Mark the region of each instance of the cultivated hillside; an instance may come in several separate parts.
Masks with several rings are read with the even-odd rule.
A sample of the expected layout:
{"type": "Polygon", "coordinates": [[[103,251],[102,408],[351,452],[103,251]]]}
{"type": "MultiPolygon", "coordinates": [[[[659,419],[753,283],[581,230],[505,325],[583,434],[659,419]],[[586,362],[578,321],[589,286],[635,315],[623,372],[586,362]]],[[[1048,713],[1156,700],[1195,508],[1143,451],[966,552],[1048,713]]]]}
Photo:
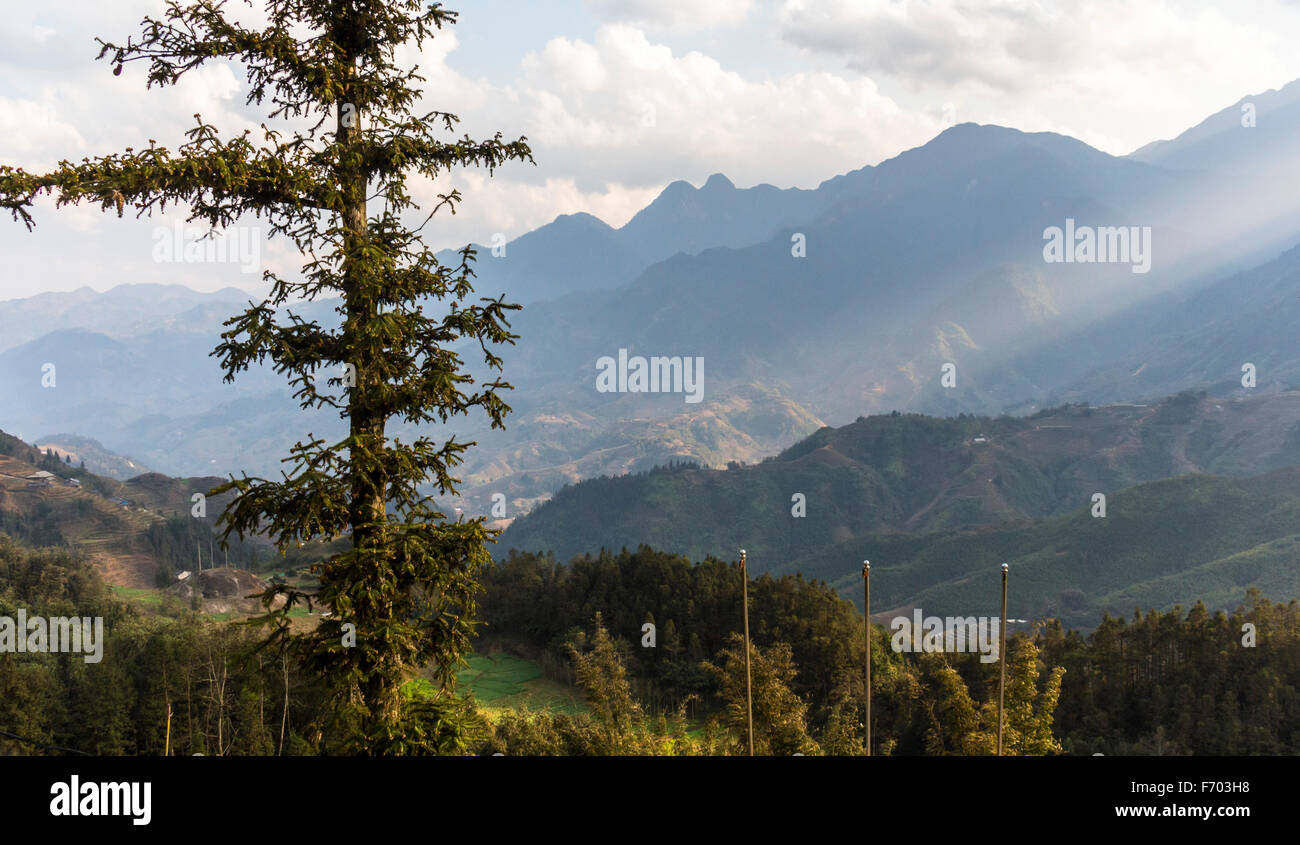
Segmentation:
{"type": "MultiPolygon", "coordinates": [[[[226,553],[212,544],[212,528],[229,496],[208,500],[204,517],[194,515],[192,494],[205,493],[223,480],[218,478],[177,479],[150,473],[121,482],[79,469],[0,431],[0,530],[27,546],[68,546],[82,550],[108,583],[126,587],[150,587],[172,580],[177,570],[197,568],[197,555],[202,554],[205,568],[211,566],[214,553],[224,563],[226,553]],[[53,475],[46,483],[32,484],[28,477],[43,471],[53,475]]],[[[233,543],[228,553],[231,561],[246,565],[256,560],[253,544],[233,543]]]]}

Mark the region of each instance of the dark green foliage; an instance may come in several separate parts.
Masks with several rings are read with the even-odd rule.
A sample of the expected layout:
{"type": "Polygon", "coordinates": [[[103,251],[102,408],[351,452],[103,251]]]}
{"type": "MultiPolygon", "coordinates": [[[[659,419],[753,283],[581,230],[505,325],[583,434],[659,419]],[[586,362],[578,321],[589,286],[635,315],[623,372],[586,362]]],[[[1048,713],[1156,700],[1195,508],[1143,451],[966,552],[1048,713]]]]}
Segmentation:
{"type": "Polygon", "coordinates": [[[797,673],[790,646],[784,643],[777,643],[766,651],[750,646],[750,688],[747,692],[744,639],[740,634],[732,633],[727,646],[720,652],[718,663],[705,663],[704,668],[718,681],[720,698],[724,705],[721,716],[733,740],[732,753],[740,753],[741,747],[748,748],[749,704],[752,697],[754,748],[755,755],[775,755],[814,754],[820,750],[808,733],[806,703],[789,688],[797,673]]]}
{"type": "MultiPolygon", "coordinates": [[[[26,550],[0,533],[0,615],[13,617],[21,607],[31,616],[103,617],[104,641],[101,662],[86,663],[82,654],[0,653],[0,728],[33,741],[94,754],[160,755],[164,752],[168,705],[171,709],[171,753],[275,755],[284,741],[307,753],[339,745],[340,738],[320,735],[322,693],[297,668],[266,653],[253,653],[258,639],[248,629],[214,623],[178,605],[165,605],[161,614],[146,616],[113,599],[88,563],[65,550],[26,550]],[[302,737],[310,732],[316,739],[309,744],[302,737]]],[[[59,753],[51,749],[0,737],[0,754],[59,753]]]]}
{"type": "Polygon", "coordinates": [[[168,517],[164,522],[152,522],[141,535],[147,552],[159,562],[160,572],[167,574],[166,583],[172,583],[178,571],[195,570],[201,551],[204,570],[223,565],[228,556],[232,567],[253,568],[256,547],[253,543],[232,538],[224,545],[216,542],[211,522],[186,516],[168,517]]]}
{"type": "MultiPolygon", "coordinates": [[[[1300,748],[1300,643],[1300,603],[1270,604],[1256,593],[1232,616],[1195,607],[1191,612],[1149,613],[1130,624],[1109,617],[1089,638],[1047,619],[1032,638],[1018,632],[1008,639],[1007,754],[1073,753],[1293,754],[1300,748]],[[1258,646],[1242,647],[1242,624],[1257,625],[1258,646]]],[[[692,671],[701,659],[725,666],[739,623],[739,572],[718,560],[691,566],[685,559],[643,548],[634,553],[575,559],[565,567],[549,558],[515,554],[485,572],[487,635],[539,648],[560,649],[598,608],[619,649],[638,702],[658,702],[669,711],[697,695],[697,719],[734,710],[735,691],[728,697],[718,683],[720,673],[692,671]],[[640,624],[652,615],[658,626],[657,648],[639,648],[640,624]]],[[[824,754],[861,754],[862,684],[862,619],[824,585],[786,576],[751,581],[751,626],[758,655],[789,651],[787,685],[799,698],[781,713],[807,706],[807,733],[824,754]]],[[[890,650],[888,631],[877,626],[873,635],[873,735],[876,754],[993,753],[996,733],[997,664],[983,664],[975,654],[901,655],[890,650]]],[[[498,739],[513,748],[546,747],[546,753],[593,753],[575,739],[582,720],[534,714],[513,716],[498,725],[498,739]]],[[[735,753],[744,737],[731,729],[711,735],[708,753],[735,753]]]]}
{"type": "MultiPolygon", "coordinates": [[[[0,535],[0,614],[103,615],[107,640],[102,663],[86,665],[78,654],[5,654],[0,661],[0,728],[41,743],[106,754],[162,754],[167,706],[172,706],[172,754],[308,754],[347,751],[352,740],[333,720],[327,690],[288,660],[288,654],[254,650],[258,639],[241,626],[212,623],[175,605],[149,617],[111,599],[89,565],[61,550],[24,551],[0,535]]],[[[1107,620],[1087,638],[1050,619],[1032,640],[1018,633],[1008,641],[1007,753],[1111,754],[1296,754],[1300,744],[1300,602],[1278,606],[1254,593],[1249,604],[1230,615],[1194,609],[1107,620]],[[1256,646],[1243,646],[1243,624],[1255,625],[1256,646]]],[[[489,726],[467,702],[450,697],[409,696],[407,744],[429,753],[588,754],[743,754],[743,732],[737,730],[735,620],[713,617],[708,609],[657,611],[658,648],[638,647],[639,624],[625,637],[619,625],[575,622],[588,600],[645,607],[674,600],[677,582],[722,593],[739,572],[715,561],[700,565],[692,578],[680,560],[642,548],[636,557],[664,587],[644,602],[630,591],[647,589],[611,561],[588,561],[581,578],[558,577],[550,560],[514,558],[510,569],[489,570],[485,616],[495,620],[499,608],[526,622],[540,579],[555,587],[546,625],[532,624],[536,636],[562,628],[577,629],[552,644],[573,661],[592,714],[508,713],[489,726]],[[707,660],[722,671],[702,671],[703,687],[690,690],[674,672],[715,639],[723,644],[707,660]],[[687,734],[686,696],[698,693],[703,730],[687,734]],[[669,709],[645,708],[652,689],[669,709]]],[[[751,582],[752,628],[767,633],[755,650],[756,727],[769,753],[861,754],[862,682],[861,619],[825,587],[788,577],[751,582]],[[824,631],[838,631],[820,650],[809,646],[824,631]]],[[[873,631],[873,751],[878,754],[990,754],[996,727],[997,667],[971,654],[898,655],[890,650],[888,630],[873,631]]],[[[0,739],[0,753],[43,753],[41,747],[0,739]]]]}
{"type": "Polygon", "coordinates": [[[65,541],[59,529],[59,518],[53,507],[48,502],[42,501],[36,504],[28,517],[16,512],[0,510],[0,531],[7,534],[29,546],[38,547],[60,547],[65,545],[65,541]]]}
{"type": "Polygon", "coordinates": [[[1181,607],[1166,613],[1135,614],[1132,621],[1108,616],[1088,639],[1050,624],[1043,637],[1043,659],[1067,667],[1057,717],[1059,735],[1067,753],[1121,755],[1293,755],[1300,752],[1300,618],[1300,603],[1275,604],[1253,590],[1247,603],[1230,614],[1209,612],[1200,602],[1185,613],[1181,607]],[[1243,625],[1255,626],[1256,646],[1245,646],[1243,625]]]}
{"type": "MultiPolygon", "coordinates": [[[[553,653],[568,653],[575,631],[585,630],[597,612],[608,631],[637,701],[650,703],[650,713],[685,713],[712,726],[701,753],[744,753],[744,732],[738,731],[736,671],[744,649],[735,641],[741,618],[740,573],[735,565],[711,559],[695,566],[685,559],[643,547],[636,552],[578,558],[563,567],[548,557],[515,554],[483,572],[485,636],[553,653]],[[657,647],[640,647],[642,623],[652,617],[657,625],[657,647]]],[[[825,585],[795,576],[762,576],[749,582],[750,622],[762,708],[756,703],[763,740],[755,745],[758,753],[859,753],[863,711],[863,621],[850,604],[825,585]]],[[[925,754],[939,696],[960,682],[962,693],[985,703],[996,698],[996,666],[978,663],[978,655],[944,655],[938,662],[957,673],[944,687],[935,664],[891,651],[887,632],[873,629],[873,719],[876,753],[925,754]]],[[[581,720],[535,715],[511,718],[504,729],[515,743],[540,742],[552,753],[585,753],[565,737],[565,730],[577,730],[581,720]]],[[[1035,680],[1035,694],[1051,685],[1049,675],[1035,680]]],[[[1026,746],[1033,753],[1045,753],[1040,744],[1026,746]]]]}
{"type": "MultiPolygon", "coordinates": [[[[598,612],[613,638],[629,642],[628,661],[639,697],[669,711],[715,686],[700,662],[714,658],[728,643],[730,634],[738,628],[741,613],[740,574],[735,565],[712,559],[694,566],[687,559],[643,547],[634,553],[578,558],[563,567],[547,557],[516,554],[482,572],[485,594],[481,601],[485,636],[505,636],[551,650],[566,659],[572,630],[585,629],[598,612]],[[642,626],[652,614],[657,626],[657,647],[641,648],[642,626]]],[[[861,655],[862,622],[852,606],[823,585],[794,576],[775,578],[763,576],[750,583],[751,634],[756,645],[766,648],[781,642],[790,644],[799,673],[792,687],[819,706],[826,701],[833,685],[836,667],[850,662],[854,653],[861,655]]]]}

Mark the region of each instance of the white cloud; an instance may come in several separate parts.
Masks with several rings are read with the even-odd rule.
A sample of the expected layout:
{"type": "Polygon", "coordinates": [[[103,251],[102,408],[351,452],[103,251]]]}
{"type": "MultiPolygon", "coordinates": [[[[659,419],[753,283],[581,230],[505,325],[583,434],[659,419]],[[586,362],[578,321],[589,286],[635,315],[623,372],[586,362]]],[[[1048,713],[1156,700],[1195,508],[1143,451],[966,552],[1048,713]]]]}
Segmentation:
{"type": "Polygon", "coordinates": [[[511,165],[496,177],[533,185],[550,184],[555,214],[588,210],[616,225],[637,209],[630,206],[678,178],[701,182],[710,174],[723,171],[742,187],[763,182],[808,188],[841,172],[874,162],[931,137],[943,127],[938,116],[904,112],[868,79],[846,79],[826,72],[796,73],[764,81],[750,80],[697,51],[679,55],[633,26],[606,25],[591,40],[557,38],[522,59],[517,78],[499,87],[462,78],[445,64],[431,70],[426,107],[446,108],[473,116],[471,130],[526,131],[540,167],[534,169],[511,165]],[[568,205],[579,201],[600,203],[601,210],[568,205]]]}
{"type": "MultiPolygon", "coordinates": [[[[674,179],[699,183],[721,171],[742,187],[762,182],[803,188],[925,142],[945,126],[942,105],[952,103],[956,119],[1072,134],[1109,152],[1124,153],[1156,138],[1170,137],[1238,98],[1300,77],[1300,56],[1284,38],[1300,21],[1296,5],[1277,0],[1085,0],[1072,4],[1044,4],[1035,0],[809,0],[757,3],[746,0],[567,0],[572,7],[584,2],[605,25],[548,39],[514,38],[518,50],[490,80],[462,74],[461,42],[472,22],[439,33],[420,53],[402,52],[427,78],[424,108],[457,112],[471,137],[528,135],[538,167],[509,162],[490,180],[483,171],[457,171],[437,183],[458,186],[466,199],[456,216],[439,215],[426,232],[433,246],[456,246],[502,232],[513,238],[562,214],[587,210],[617,227],[674,179]],[[683,37],[708,29],[706,39],[683,37]]],[[[68,0],[55,4],[15,6],[0,31],[0,162],[35,168],[157,141],[175,150],[198,111],[228,136],[258,126],[263,112],[244,106],[242,75],[226,66],[204,68],[176,88],[145,90],[143,64],[130,65],[116,78],[106,62],[93,62],[95,35],[123,42],[144,14],[160,12],[163,0],[68,0]]],[[[23,259],[32,271],[12,284],[76,287],[87,265],[0,219],[0,242],[9,251],[41,250],[23,259]]],[[[123,228],[94,209],[71,212],[58,229],[110,236],[123,228]]],[[[434,185],[416,184],[416,197],[428,205],[436,202],[434,185]]],[[[261,11],[235,3],[230,8],[255,23],[261,11]]],[[[57,216],[43,208],[38,221],[57,216]]]]}
{"type": "Polygon", "coordinates": [[[53,92],[46,92],[39,100],[0,98],[0,146],[5,161],[16,160],[35,163],[46,167],[56,165],[58,156],[54,151],[83,149],[86,140],[73,125],[59,118],[53,92]]]}
{"type": "Polygon", "coordinates": [[[735,26],[742,22],[752,10],[752,0],[586,0],[587,5],[607,21],[631,24],[649,28],[682,31],[695,30],[718,26],[735,26]]]}
{"type": "Polygon", "coordinates": [[[913,83],[980,83],[992,89],[1026,91],[1063,77],[1079,79],[1118,64],[1127,74],[1170,70],[1172,66],[1205,67],[1228,55],[1240,58],[1244,41],[1276,40],[1265,25],[1244,15],[1225,15],[1222,10],[1190,2],[1168,3],[1161,0],[1104,0],[1048,6],[1034,0],[1007,0],[975,5],[958,0],[785,0],[779,16],[783,37],[798,47],[841,56],[847,65],[863,72],[904,76],[913,83]]]}
{"type": "Polygon", "coordinates": [[[1193,0],[1103,0],[1049,5],[1033,0],[1005,0],[974,5],[961,0],[786,0],[777,16],[782,39],[813,56],[835,58],[847,67],[931,102],[954,101],[965,118],[1024,129],[1066,132],[1112,153],[1125,153],[1148,141],[1179,132],[1241,96],[1275,87],[1300,76],[1300,61],[1284,35],[1300,23],[1294,7],[1277,0],[1241,0],[1232,6],[1193,0]]]}

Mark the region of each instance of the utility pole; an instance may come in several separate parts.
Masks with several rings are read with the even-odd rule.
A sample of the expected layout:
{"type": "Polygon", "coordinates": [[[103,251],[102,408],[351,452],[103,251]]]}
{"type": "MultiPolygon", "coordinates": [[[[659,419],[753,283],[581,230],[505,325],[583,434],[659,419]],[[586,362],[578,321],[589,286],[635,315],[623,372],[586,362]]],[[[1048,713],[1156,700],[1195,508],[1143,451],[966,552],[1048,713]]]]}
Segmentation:
{"type": "Polygon", "coordinates": [[[747,603],[747,583],[746,552],[743,548],[740,552],[740,567],[742,575],[742,599],[745,651],[746,688],[747,698],[748,744],[749,755],[754,756],[753,726],[752,711],[752,693],[750,659],[750,644],[747,603]]]}
{"type": "Polygon", "coordinates": [[[865,742],[866,756],[871,756],[871,697],[872,693],[871,682],[871,664],[872,660],[871,649],[870,594],[870,560],[864,560],[862,573],[864,582],[864,611],[866,656],[865,657],[865,693],[866,707],[865,730],[865,742]]]}
{"type": "Polygon", "coordinates": [[[1007,579],[1009,566],[1004,562],[1001,566],[1002,574],[1002,586],[1000,643],[999,654],[1000,670],[998,720],[997,756],[1003,756],[1004,708],[1005,674],[1006,660],[1007,579]]]}

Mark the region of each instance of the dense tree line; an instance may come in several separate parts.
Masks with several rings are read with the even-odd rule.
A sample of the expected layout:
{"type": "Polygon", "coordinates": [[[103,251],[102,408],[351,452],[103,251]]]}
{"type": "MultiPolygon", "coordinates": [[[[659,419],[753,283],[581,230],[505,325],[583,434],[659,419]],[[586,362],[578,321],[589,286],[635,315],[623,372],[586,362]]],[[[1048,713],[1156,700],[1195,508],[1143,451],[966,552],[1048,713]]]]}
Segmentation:
{"type": "Polygon", "coordinates": [[[0,736],[0,754],[56,753],[54,747],[94,754],[162,755],[166,744],[170,709],[170,747],[172,754],[244,754],[306,753],[328,745],[317,724],[320,694],[293,664],[255,649],[259,635],[245,627],[219,623],[192,612],[178,600],[149,615],[114,598],[88,563],[67,549],[26,550],[0,534],[0,615],[14,619],[21,608],[28,617],[102,617],[104,642],[100,662],[87,662],[81,653],[0,653],[0,730],[26,741],[0,736]]]}
{"type": "Polygon", "coordinates": [[[1065,749],[1072,753],[1196,755],[1291,755],[1300,752],[1300,602],[1273,603],[1252,588],[1246,605],[1231,614],[1211,613],[1199,602],[1188,611],[1178,607],[1166,612],[1135,612],[1132,621],[1107,616],[1087,639],[1054,623],[1046,628],[1042,637],[1045,658],[1067,668],[1057,726],[1065,749]]]}
{"type": "MultiPolygon", "coordinates": [[[[485,571],[479,648],[507,647],[522,651],[585,692],[588,713],[512,712],[488,720],[469,697],[454,700],[464,731],[440,740],[439,753],[708,755],[747,753],[743,642],[740,637],[740,570],[717,559],[697,563],[644,548],[559,564],[548,556],[514,555],[485,571]],[[656,625],[654,648],[643,644],[645,622],[656,625]]],[[[166,597],[155,613],[117,601],[86,562],[69,549],[24,549],[0,534],[0,616],[98,616],[104,618],[103,660],[87,664],[80,654],[0,653],[0,732],[0,753],[162,754],[170,710],[171,753],[264,755],[340,753],[352,728],[334,719],[323,689],[286,656],[259,648],[258,630],[211,620],[166,597]]],[[[1010,754],[1290,754],[1300,750],[1300,603],[1272,604],[1257,593],[1232,616],[1196,608],[1105,619],[1087,636],[1049,620],[1031,637],[1019,633],[1009,640],[1004,750],[1010,754]]],[[[765,576],[750,581],[755,751],[760,754],[862,754],[863,750],[863,619],[850,604],[821,582],[765,576]]],[[[997,746],[997,664],[980,663],[978,654],[899,654],[892,650],[887,627],[872,626],[874,754],[992,754],[997,746]]],[[[412,684],[404,706],[435,720],[448,706],[446,696],[425,697],[412,684]]]]}
{"type": "MultiPolygon", "coordinates": [[[[25,514],[18,510],[0,507],[0,531],[32,546],[60,546],[65,544],[65,539],[60,529],[60,516],[49,502],[41,500],[35,503],[29,514],[25,514]]],[[[0,506],[7,494],[0,489],[0,506]]]]}
{"type": "MultiPolygon", "coordinates": [[[[741,575],[736,565],[712,558],[696,565],[684,558],[643,547],[634,552],[579,557],[562,566],[551,557],[514,553],[482,574],[483,647],[514,645],[529,649],[557,679],[581,683],[568,657],[594,625],[607,629],[635,697],[658,719],[688,718],[709,728],[702,753],[739,753],[743,736],[743,644],[737,638],[741,617],[741,575]],[[655,624],[655,647],[644,646],[643,624],[655,624]]],[[[752,578],[749,588],[757,753],[862,753],[865,649],[863,620],[851,603],[823,584],[797,576],[752,578]]],[[[888,630],[873,625],[873,744],[875,753],[991,753],[995,750],[997,677],[996,664],[982,664],[976,654],[904,655],[890,649],[888,630]]],[[[1023,637],[1011,645],[1009,674],[1020,684],[1009,684],[1008,713],[1020,712],[1009,753],[1048,753],[1060,749],[1051,739],[1050,724],[1061,675],[1042,664],[1035,643],[1023,637]]],[[[557,736],[556,717],[530,716],[547,735],[557,736]]],[[[512,736],[520,732],[518,721],[511,721],[512,736]]]]}
{"type": "MultiPolygon", "coordinates": [[[[1133,622],[1108,616],[1087,636],[1049,618],[1030,636],[1016,634],[1008,643],[1007,753],[1206,754],[1294,754],[1300,745],[1300,603],[1273,604],[1253,590],[1249,604],[1232,614],[1210,613],[1204,606],[1135,615],[1133,622]]],[[[711,559],[698,564],[644,547],[634,552],[579,557],[562,566],[551,557],[514,553],[484,573],[484,645],[516,643],[561,679],[575,681],[566,656],[599,616],[627,670],[627,683],[655,719],[680,713],[712,726],[704,753],[735,751],[741,728],[736,676],[744,656],[736,635],[740,625],[740,573],[735,565],[711,559]],[[641,647],[643,623],[656,624],[656,647],[641,647]]],[[[862,753],[863,619],[850,604],[825,585],[796,576],[762,576],[750,582],[750,617],[756,690],[755,714],[769,731],[755,744],[777,754],[812,747],[824,753],[862,753]]],[[[995,750],[997,671],[973,654],[896,655],[889,647],[889,630],[873,625],[873,742],[875,754],[991,753],[995,750]]],[[[521,731],[517,716],[510,726],[513,737],[521,731]]]]}

